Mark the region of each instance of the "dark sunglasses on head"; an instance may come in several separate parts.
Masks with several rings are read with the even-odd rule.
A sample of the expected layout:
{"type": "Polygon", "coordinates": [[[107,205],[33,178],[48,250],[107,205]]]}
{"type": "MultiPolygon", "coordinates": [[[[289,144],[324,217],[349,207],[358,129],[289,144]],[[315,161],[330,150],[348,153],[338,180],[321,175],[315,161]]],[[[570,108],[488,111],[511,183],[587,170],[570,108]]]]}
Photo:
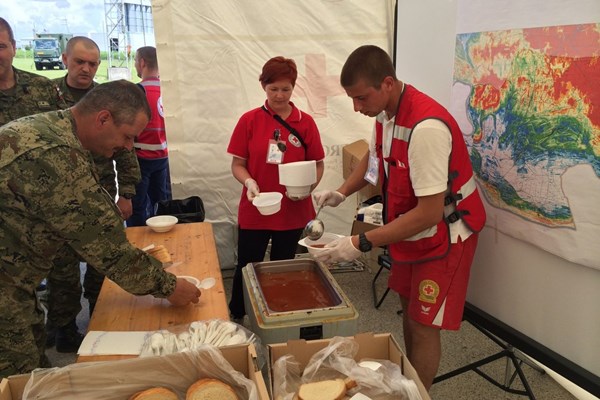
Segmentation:
{"type": "Polygon", "coordinates": [[[284,142],[280,140],[281,136],[280,128],[279,130],[278,128],[274,130],[274,138],[277,143],[277,145],[278,149],[282,152],[285,152],[287,148],[285,143],[284,142]]]}

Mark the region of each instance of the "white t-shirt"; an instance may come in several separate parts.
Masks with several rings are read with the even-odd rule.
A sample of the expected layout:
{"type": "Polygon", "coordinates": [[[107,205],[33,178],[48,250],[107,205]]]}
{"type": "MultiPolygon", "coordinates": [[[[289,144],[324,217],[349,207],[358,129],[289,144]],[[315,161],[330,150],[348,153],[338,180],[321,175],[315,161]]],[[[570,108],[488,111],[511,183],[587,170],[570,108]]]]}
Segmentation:
{"type": "MultiPolygon", "coordinates": [[[[410,170],[410,177],[415,195],[419,197],[437,194],[448,191],[448,173],[449,159],[452,148],[452,138],[448,127],[438,119],[427,119],[416,125],[412,133],[408,150],[408,155],[410,170]]],[[[383,123],[382,153],[384,158],[389,157],[395,122],[395,116],[388,120],[386,112],[382,112],[379,118],[383,123]]],[[[459,237],[463,240],[469,237],[472,233],[461,219],[450,225],[451,242],[456,243],[459,237]]],[[[370,148],[371,155],[375,155],[375,128],[373,132],[370,148]]],[[[445,216],[454,212],[454,206],[445,206],[445,216]]],[[[386,176],[388,172],[388,163],[384,161],[386,176]]]]}

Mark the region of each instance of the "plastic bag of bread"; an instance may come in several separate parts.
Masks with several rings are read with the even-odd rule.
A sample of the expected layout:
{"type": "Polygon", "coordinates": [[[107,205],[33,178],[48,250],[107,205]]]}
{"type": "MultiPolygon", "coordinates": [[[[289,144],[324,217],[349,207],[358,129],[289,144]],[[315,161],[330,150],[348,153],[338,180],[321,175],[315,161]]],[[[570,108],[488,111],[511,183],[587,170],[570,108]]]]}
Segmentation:
{"type": "MultiPolygon", "coordinates": [[[[230,397],[215,397],[224,400],[260,399],[255,383],[233,368],[216,347],[205,345],[194,350],[157,357],[137,358],[106,362],[91,362],[72,364],[66,367],[34,370],[24,389],[23,399],[47,400],[51,399],[72,400],[145,400],[170,399],[170,397],[151,397],[161,393],[166,396],[170,392],[175,393],[177,399],[185,399],[189,389],[204,379],[210,379],[214,382],[221,382],[220,388],[228,388],[217,393],[229,393],[230,397]]],[[[206,400],[212,397],[201,397],[208,392],[204,390],[189,398],[195,400],[206,400]]]]}
{"type": "Polygon", "coordinates": [[[350,378],[344,379],[337,378],[339,379],[332,379],[301,384],[298,389],[297,394],[298,400],[343,400],[348,390],[356,386],[356,382],[350,378]]]}
{"type": "Polygon", "coordinates": [[[186,400],[239,400],[239,398],[231,386],[217,379],[205,378],[197,381],[188,388],[186,395],[186,400]]]}
{"type": "MultiPolygon", "coordinates": [[[[232,386],[218,379],[212,378],[203,378],[190,385],[186,392],[186,400],[240,400],[232,386]]],[[[149,389],[143,390],[132,395],[128,400],[179,400],[177,394],[171,390],[163,387],[154,387],[149,389]]]]}
{"type": "Polygon", "coordinates": [[[283,356],[276,360],[273,366],[273,392],[275,400],[338,400],[347,399],[359,393],[373,400],[395,399],[400,400],[422,400],[416,382],[403,376],[400,366],[388,360],[355,360],[358,350],[358,345],[352,338],[340,337],[333,337],[328,346],[313,355],[304,369],[300,372],[300,365],[292,355],[283,356]]]}
{"type": "Polygon", "coordinates": [[[173,391],[167,388],[163,387],[153,387],[135,393],[127,399],[130,400],[179,400],[177,394],[173,391]]]}

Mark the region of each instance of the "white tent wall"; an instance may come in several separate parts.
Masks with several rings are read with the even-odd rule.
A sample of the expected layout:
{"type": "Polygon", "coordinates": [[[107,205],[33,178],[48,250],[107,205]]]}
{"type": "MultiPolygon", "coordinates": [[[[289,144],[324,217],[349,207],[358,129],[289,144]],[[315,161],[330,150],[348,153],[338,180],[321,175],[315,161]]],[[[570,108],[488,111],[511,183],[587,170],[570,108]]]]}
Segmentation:
{"type": "MultiPolygon", "coordinates": [[[[351,101],[339,85],[339,73],[348,54],[361,44],[376,44],[390,51],[393,37],[393,0],[366,2],[358,0],[285,2],[273,0],[260,1],[206,0],[195,2],[180,0],[153,0],[153,13],[166,119],[174,199],[197,195],[203,199],[206,210],[206,219],[213,224],[221,268],[232,268],[235,264],[238,204],[242,187],[231,175],[231,157],[225,152],[233,129],[242,113],[264,104],[265,94],[258,80],[263,64],[272,57],[280,55],[294,59],[297,63],[299,75],[292,101],[300,108],[313,116],[319,128],[326,153],[324,176],[319,188],[336,189],[342,182],[342,146],[361,138],[370,139],[373,120],[353,112],[351,101]]],[[[321,214],[328,231],[345,234],[349,233],[356,206],[354,197],[336,209],[324,209],[321,214]]]]}
{"type": "MultiPolygon", "coordinates": [[[[469,286],[468,301],[496,318],[596,375],[600,375],[600,315],[597,309],[600,302],[600,271],[565,260],[520,240],[515,239],[495,229],[497,221],[489,220],[481,235],[469,286]]],[[[596,0],[512,0],[499,2],[495,0],[475,1],[450,0],[445,2],[398,0],[397,70],[399,77],[431,95],[447,107],[451,107],[450,103],[453,75],[455,33],[558,25],[600,22],[600,2],[596,0]],[[490,20],[495,22],[494,28],[490,30],[490,20]]],[[[595,187],[575,188],[566,186],[572,196],[581,198],[586,190],[586,198],[597,199],[600,194],[595,187]]],[[[580,398],[594,398],[579,389],[570,389],[580,398]]],[[[587,220],[585,215],[578,215],[574,210],[575,217],[579,222],[587,220]]],[[[568,173],[589,173],[583,168],[568,173]]]]}
{"type": "MultiPolygon", "coordinates": [[[[351,101],[341,92],[326,97],[327,101],[310,101],[322,97],[322,92],[310,90],[304,78],[307,74],[307,58],[324,57],[325,74],[336,81],[345,58],[358,45],[371,42],[390,50],[393,25],[393,1],[331,1],[309,0],[304,2],[208,0],[197,2],[154,0],[153,4],[156,38],[163,86],[175,198],[199,194],[206,204],[208,221],[213,222],[222,268],[233,267],[235,260],[236,215],[241,186],[230,174],[230,158],[225,151],[232,129],[242,113],[263,103],[265,97],[258,80],[261,67],[268,58],[278,55],[294,58],[298,64],[300,77],[292,100],[300,107],[313,115],[321,131],[326,149],[326,172],[320,188],[335,188],[341,183],[341,147],[359,138],[369,139],[373,121],[352,112],[351,101]]],[[[494,229],[496,221],[490,220],[482,234],[471,278],[468,300],[498,319],[595,374],[600,376],[600,318],[596,307],[600,302],[600,271],[567,261],[494,229]]],[[[600,3],[596,0],[521,0],[465,2],[480,9],[469,15],[460,15],[462,1],[398,0],[397,69],[399,78],[431,95],[446,106],[450,107],[453,72],[455,35],[460,29],[459,20],[482,24],[472,31],[488,31],[483,21],[496,20],[499,29],[581,23],[600,21],[600,3]]],[[[357,200],[351,199],[338,209],[324,209],[322,215],[328,229],[340,233],[348,233],[357,200]]]]}

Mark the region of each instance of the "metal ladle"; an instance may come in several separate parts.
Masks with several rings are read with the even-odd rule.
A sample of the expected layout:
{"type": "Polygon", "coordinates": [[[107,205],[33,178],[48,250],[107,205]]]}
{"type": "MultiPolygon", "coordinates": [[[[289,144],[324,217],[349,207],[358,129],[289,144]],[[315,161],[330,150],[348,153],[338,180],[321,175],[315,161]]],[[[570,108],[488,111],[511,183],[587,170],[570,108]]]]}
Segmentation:
{"type": "Polygon", "coordinates": [[[317,240],[323,236],[324,230],[324,225],[322,221],[317,218],[320,212],[324,205],[321,205],[318,210],[316,215],[314,219],[308,222],[306,226],[304,231],[306,236],[311,240],[317,240]]]}

